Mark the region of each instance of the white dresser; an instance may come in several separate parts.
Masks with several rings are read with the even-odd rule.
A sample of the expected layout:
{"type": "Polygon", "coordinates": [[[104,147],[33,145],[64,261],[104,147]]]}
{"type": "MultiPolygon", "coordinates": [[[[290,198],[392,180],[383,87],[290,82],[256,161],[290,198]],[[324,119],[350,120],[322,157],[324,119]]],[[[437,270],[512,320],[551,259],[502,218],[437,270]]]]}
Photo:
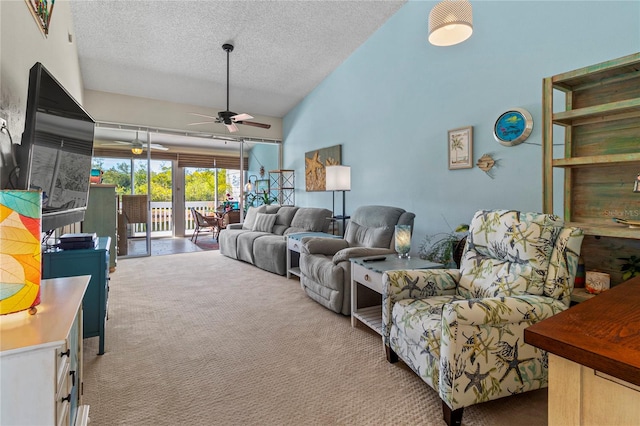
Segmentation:
{"type": "Polygon", "coordinates": [[[77,276],[73,277],[41,280],[41,302],[35,315],[29,315],[26,311],[0,316],[0,425],[87,425],[89,407],[82,404],[82,301],[91,276],[77,276]]]}

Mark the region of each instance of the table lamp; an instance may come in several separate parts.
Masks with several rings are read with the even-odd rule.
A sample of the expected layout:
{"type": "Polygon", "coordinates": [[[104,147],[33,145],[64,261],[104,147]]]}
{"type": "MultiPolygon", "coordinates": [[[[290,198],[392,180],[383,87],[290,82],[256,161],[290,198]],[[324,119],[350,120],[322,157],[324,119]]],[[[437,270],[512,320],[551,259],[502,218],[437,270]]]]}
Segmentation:
{"type": "Polygon", "coordinates": [[[1,190],[0,196],[0,259],[0,315],[29,310],[30,315],[36,313],[36,307],[40,302],[41,260],[41,244],[40,240],[42,191],[1,190]]]}
{"type": "Polygon", "coordinates": [[[409,253],[411,248],[411,225],[395,225],[395,249],[398,254],[398,257],[402,259],[410,259],[409,253]]]}

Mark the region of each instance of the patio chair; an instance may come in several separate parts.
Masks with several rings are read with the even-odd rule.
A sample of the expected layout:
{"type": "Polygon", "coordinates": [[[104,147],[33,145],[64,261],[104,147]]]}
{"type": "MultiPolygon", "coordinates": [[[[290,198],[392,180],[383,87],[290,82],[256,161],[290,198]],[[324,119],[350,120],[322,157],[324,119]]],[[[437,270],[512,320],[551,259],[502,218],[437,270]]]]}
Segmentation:
{"type": "Polygon", "coordinates": [[[195,226],[191,239],[196,244],[198,236],[201,232],[209,232],[209,231],[213,233],[213,238],[216,239],[219,232],[218,224],[217,220],[210,220],[205,217],[194,208],[190,208],[195,226]]]}
{"type": "Polygon", "coordinates": [[[218,223],[217,224],[217,232],[223,229],[226,229],[227,225],[234,223],[240,223],[240,210],[231,210],[225,212],[222,216],[217,219],[218,223]]]}

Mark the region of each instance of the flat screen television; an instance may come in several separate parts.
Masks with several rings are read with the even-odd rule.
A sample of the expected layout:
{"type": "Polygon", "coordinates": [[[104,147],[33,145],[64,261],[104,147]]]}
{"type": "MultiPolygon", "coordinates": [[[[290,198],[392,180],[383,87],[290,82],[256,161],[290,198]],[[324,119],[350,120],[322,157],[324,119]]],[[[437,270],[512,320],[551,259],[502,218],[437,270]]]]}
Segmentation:
{"type": "Polygon", "coordinates": [[[87,207],[93,149],[95,121],[42,64],[38,62],[30,70],[25,125],[22,141],[17,151],[19,164],[18,189],[42,190],[42,230],[46,232],[73,223],[82,221],[87,207]]]}

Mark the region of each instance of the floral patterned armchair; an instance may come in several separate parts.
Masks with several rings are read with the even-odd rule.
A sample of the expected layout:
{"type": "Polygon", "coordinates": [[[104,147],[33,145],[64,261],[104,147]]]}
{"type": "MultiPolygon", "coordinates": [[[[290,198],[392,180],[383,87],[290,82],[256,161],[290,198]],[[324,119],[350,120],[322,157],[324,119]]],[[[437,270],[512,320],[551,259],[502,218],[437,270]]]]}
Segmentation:
{"type": "Polygon", "coordinates": [[[570,301],[583,235],[579,228],[567,227],[557,216],[508,210],[477,211],[471,223],[460,269],[387,271],[383,276],[383,338],[389,362],[396,362],[400,358],[431,387],[438,391],[443,403],[444,420],[449,424],[461,424],[463,407],[547,386],[547,353],[525,343],[523,333],[528,326],[567,309],[570,301]]]}

